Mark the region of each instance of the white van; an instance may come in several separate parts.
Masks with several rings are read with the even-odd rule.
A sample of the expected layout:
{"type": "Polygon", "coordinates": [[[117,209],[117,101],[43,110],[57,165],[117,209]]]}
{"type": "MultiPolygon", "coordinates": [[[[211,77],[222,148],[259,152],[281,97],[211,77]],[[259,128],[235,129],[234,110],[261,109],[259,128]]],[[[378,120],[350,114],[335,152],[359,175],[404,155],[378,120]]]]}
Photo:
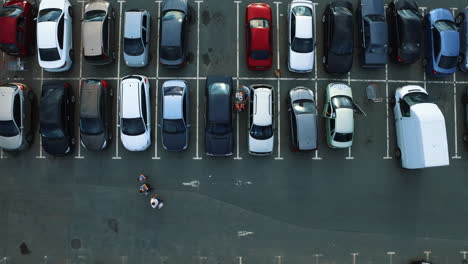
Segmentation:
{"type": "Polygon", "coordinates": [[[438,106],[430,101],[426,90],[418,86],[408,85],[397,89],[395,93],[394,109],[394,114],[397,138],[396,158],[401,158],[403,168],[410,169],[415,169],[449,165],[449,159],[446,129],[444,116],[438,106]]]}

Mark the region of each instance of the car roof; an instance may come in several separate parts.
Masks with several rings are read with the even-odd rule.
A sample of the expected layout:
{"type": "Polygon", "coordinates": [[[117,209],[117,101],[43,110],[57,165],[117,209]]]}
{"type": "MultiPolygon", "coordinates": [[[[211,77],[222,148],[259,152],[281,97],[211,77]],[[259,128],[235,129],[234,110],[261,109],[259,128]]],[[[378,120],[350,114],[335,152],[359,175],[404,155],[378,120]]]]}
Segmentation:
{"type": "Polygon", "coordinates": [[[14,96],[16,91],[16,89],[12,87],[7,84],[0,86],[0,120],[11,120],[12,118],[12,110],[13,104],[12,106],[14,96]]]}
{"type": "Polygon", "coordinates": [[[163,2],[161,8],[161,12],[163,13],[170,10],[177,10],[185,13],[186,14],[187,14],[188,4],[187,5],[187,0],[163,0],[163,2]]]}
{"type": "Polygon", "coordinates": [[[373,45],[386,45],[387,43],[387,24],[384,22],[379,22],[373,21],[369,23],[370,37],[370,44],[373,45]]]}
{"type": "Polygon", "coordinates": [[[4,44],[17,43],[16,35],[17,29],[17,17],[14,18],[10,17],[0,17],[0,25],[2,25],[2,27],[0,37],[0,43],[4,44]]]}
{"type": "Polygon", "coordinates": [[[182,38],[182,22],[179,22],[173,19],[166,21],[161,20],[161,24],[164,29],[161,33],[161,45],[164,46],[181,46],[182,38]]]}
{"type": "Polygon", "coordinates": [[[125,14],[124,38],[140,38],[141,36],[142,30],[142,26],[141,22],[142,22],[143,11],[133,10],[129,11],[126,11],[125,14]]]}
{"type": "Polygon", "coordinates": [[[103,41],[102,36],[103,38],[103,21],[93,21],[87,22],[82,23],[83,31],[85,36],[82,37],[83,45],[84,56],[98,56],[102,54],[103,41]]]}
{"type": "Polygon", "coordinates": [[[445,56],[458,56],[459,54],[459,34],[457,31],[447,30],[442,32],[441,33],[441,54],[445,56]]]}
{"type": "Polygon", "coordinates": [[[361,0],[361,7],[362,17],[366,16],[367,15],[384,15],[384,4],[382,0],[361,0]]]}
{"type": "Polygon", "coordinates": [[[404,41],[412,41],[412,40],[420,42],[421,38],[422,38],[421,34],[414,34],[414,32],[418,32],[422,30],[422,25],[420,20],[412,17],[411,18],[407,17],[403,18],[399,15],[399,21],[401,25],[401,26],[405,29],[401,30],[404,41]]]}
{"type": "Polygon", "coordinates": [[[313,36],[312,16],[296,16],[296,37],[301,38],[312,38],[313,36]]]}
{"type": "Polygon", "coordinates": [[[40,122],[44,123],[61,124],[62,109],[61,105],[63,101],[65,94],[65,87],[60,83],[55,83],[53,84],[44,84],[42,88],[42,92],[40,108],[40,122]]]}
{"type": "Polygon", "coordinates": [[[37,32],[38,36],[37,38],[38,44],[38,48],[56,48],[58,47],[57,42],[57,30],[58,22],[39,22],[41,23],[37,23],[37,32]]]}
{"type": "Polygon", "coordinates": [[[317,125],[316,114],[302,114],[296,116],[297,122],[297,137],[300,149],[311,149],[316,148],[317,136],[317,128],[316,130],[317,125]]]}
{"type": "Polygon", "coordinates": [[[272,125],[272,118],[271,99],[272,93],[271,89],[265,88],[255,88],[254,91],[254,103],[255,103],[253,111],[253,122],[255,125],[264,126],[272,125]]]}
{"type": "Polygon", "coordinates": [[[340,108],[335,110],[336,114],[335,125],[335,131],[339,133],[353,133],[354,123],[354,112],[352,109],[346,108],[340,108]]]}
{"type": "Polygon", "coordinates": [[[352,15],[351,16],[347,15],[343,15],[339,14],[341,15],[334,15],[334,21],[333,25],[334,25],[333,37],[334,39],[345,40],[353,39],[353,23],[354,23],[352,15]]]}
{"type": "Polygon", "coordinates": [[[163,112],[163,118],[166,119],[182,119],[183,117],[182,105],[183,101],[183,96],[181,95],[165,95],[163,99],[163,103],[164,107],[163,112]]]}
{"type": "Polygon", "coordinates": [[[81,86],[80,105],[80,118],[100,118],[100,104],[102,93],[101,89],[102,89],[101,83],[99,81],[89,82],[84,81],[82,88],[81,86]]]}
{"type": "Polygon", "coordinates": [[[122,96],[121,94],[122,102],[122,118],[136,118],[141,117],[140,108],[141,110],[140,93],[140,86],[141,82],[138,80],[133,78],[129,78],[122,81],[122,96]]]}
{"type": "Polygon", "coordinates": [[[212,80],[207,84],[208,94],[207,98],[209,107],[208,109],[207,118],[210,122],[221,123],[228,123],[231,121],[232,115],[231,111],[232,107],[231,101],[232,85],[232,80],[230,77],[229,80],[222,80],[216,81],[212,80]],[[225,95],[226,94],[211,94],[209,86],[216,83],[225,83],[229,85],[229,93],[225,95]]]}
{"type": "Polygon", "coordinates": [[[252,38],[250,42],[250,46],[252,50],[269,50],[271,49],[270,36],[270,29],[268,28],[252,28],[254,29],[250,29],[252,38]]]}

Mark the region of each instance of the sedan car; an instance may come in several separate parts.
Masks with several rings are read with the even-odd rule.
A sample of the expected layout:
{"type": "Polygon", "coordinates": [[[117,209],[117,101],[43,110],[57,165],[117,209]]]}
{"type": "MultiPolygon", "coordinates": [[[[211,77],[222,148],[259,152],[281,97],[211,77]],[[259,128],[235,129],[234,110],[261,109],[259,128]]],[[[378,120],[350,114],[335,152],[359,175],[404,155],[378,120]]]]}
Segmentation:
{"type": "Polygon", "coordinates": [[[4,3],[0,10],[0,29],[0,50],[11,56],[18,56],[22,57],[34,54],[34,48],[33,41],[35,34],[35,24],[34,20],[37,15],[37,10],[30,2],[22,0],[11,0],[4,3]]]}
{"type": "Polygon", "coordinates": [[[124,37],[123,47],[124,57],[125,64],[130,67],[143,67],[148,64],[149,56],[150,27],[151,23],[149,11],[143,10],[132,9],[125,12],[124,37]]]}
{"type": "Polygon", "coordinates": [[[354,48],[354,28],[353,7],[350,2],[342,0],[336,0],[327,5],[322,20],[324,27],[324,56],[322,60],[323,63],[327,72],[333,74],[343,74],[349,72],[353,64],[354,48]]]}
{"type": "Polygon", "coordinates": [[[465,8],[456,18],[456,23],[458,27],[459,34],[460,40],[460,59],[458,65],[460,69],[464,72],[468,72],[468,18],[468,8],[465,8]]]}
{"type": "Polygon", "coordinates": [[[248,112],[249,116],[249,121],[248,125],[249,131],[248,145],[249,153],[252,155],[269,155],[273,153],[274,137],[273,127],[274,123],[273,117],[274,113],[273,106],[273,87],[265,84],[250,85],[252,98],[249,102],[248,112]]]}
{"type": "Polygon", "coordinates": [[[103,65],[112,63],[115,59],[114,42],[114,29],[115,13],[108,1],[97,0],[90,3],[86,4],[82,21],[82,34],[83,56],[89,63],[96,65],[103,65]]]}
{"type": "Polygon", "coordinates": [[[267,70],[271,68],[273,56],[272,48],[273,44],[272,39],[272,12],[269,5],[262,3],[254,3],[248,5],[246,9],[246,47],[247,65],[250,70],[267,70]]]}
{"type": "Polygon", "coordinates": [[[426,73],[434,77],[444,77],[449,76],[456,71],[460,47],[460,37],[452,14],[448,9],[438,8],[440,9],[435,9],[428,13],[425,18],[425,36],[426,50],[425,59],[423,63],[426,67],[426,73]]]}
{"type": "Polygon", "coordinates": [[[132,151],[145,151],[151,144],[151,112],[150,89],[150,85],[147,77],[140,75],[129,75],[122,78],[120,90],[120,133],[122,143],[127,150],[132,151]]]}
{"type": "Polygon", "coordinates": [[[361,66],[365,68],[371,68],[384,67],[387,63],[387,54],[388,36],[387,25],[385,20],[384,5],[383,0],[361,0],[358,12],[359,16],[360,39],[362,48],[362,57],[361,66]]]}
{"type": "Polygon", "coordinates": [[[464,144],[468,144],[468,87],[466,87],[466,89],[462,97],[463,112],[464,117],[463,122],[464,125],[463,140],[466,143],[464,144]]]}
{"type": "Polygon", "coordinates": [[[25,84],[17,83],[0,84],[0,148],[10,151],[23,150],[27,148],[32,143],[33,137],[33,133],[31,124],[32,112],[32,105],[34,98],[34,94],[25,84]]]}
{"type": "Polygon", "coordinates": [[[72,7],[68,0],[42,0],[39,7],[39,12],[37,20],[37,37],[38,57],[39,65],[45,70],[51,72],[61,72],[69,70],[72,66],[73,52],[72,29],[72,7]]]}
{"type": "Polygon", "coordinates": [[[415,62],[420,58],[422,42],[422,26],[421,17],[417,3],[413,0],[394,0],[388,4],[387,13],[389,40],[389,46],[388,50],[391,58],[393,58],[396,62],[404,64],[410,64],[415,62]]]}
{"type": "Polygon", "coordinates": [[[53,156],[62,156],[71,152],[75,143],[74,138],[73,112],[75,99],[73,95],[71,86],[67,83],[47,83],[43,85],[40,104],[40,132],[43,150],[53,156]]]}
{"type": "Polygon", "coordinates": [[[312,1],[306,0],[293,0],[289,6],[288,17],[288,45],[289,49],[288,58],[288,67],[290,71],[302,73],[303,72],[311,72],[314,65],[315,42],[314,21],[313,16],[315,15],[312,1]]]}
{"type": "Polygon", "coordinates": [[[210,156],[228,156],[233,154],[233,118],[232,103],[233,83],[231,77],[218,77],[212,76],[207,78],[206,83],[206,116],[205,139],[205,146],[206,154],[210,156]]]}
{"type": "Polygon", "coordinates": [[[289,105],[289,113],[291,133],[291,139],[293,148],[297,151],[305,151],[317,149],[318,144],[317,141],[318,138],[317,133],[317,109],[314,94],[310,89],[303,87],[297,87],[290,90],[288,99],[289,105]]]}
{"type": "Polygon", "coordinates": [[[87,79],[82,82],[80,92],[80,137],[81,143],[86,149],[95,151],[102,150],[107,146],[112,136],[111,131],[112,103],[111,97],[113,93],[107,82],[103,80],[87,79]]]}
{"type": "Polygon", "coordinates": [[[163,83],[162,88],[162,96],[161,101],[162,111],[162,117],[160,120],[162,146],[167,150],[172,151],[183,151],[188,147],[189,139],[189,118],[190,114],[189,109],[189,88],[186,82],[181,80],[171,80],[163,83]]]}
{"type": "Polygon", "coordinates": [[[161,35],[160,40],[160,58],[159,58],[161,65],[174,68],[178,68],[184,65],[186,60],[186,31],[189,7],[188,6],[187,0],[164,0],[162,4],[160,29],[161,35]]]}

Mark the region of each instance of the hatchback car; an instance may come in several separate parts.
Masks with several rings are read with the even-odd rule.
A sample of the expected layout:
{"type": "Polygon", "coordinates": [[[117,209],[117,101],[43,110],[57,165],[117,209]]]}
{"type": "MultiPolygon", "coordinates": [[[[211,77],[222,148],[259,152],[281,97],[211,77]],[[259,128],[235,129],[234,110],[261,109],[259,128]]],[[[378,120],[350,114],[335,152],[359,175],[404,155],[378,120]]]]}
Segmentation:
{"type": "Polygon", "coordinates": [[[39,65],[45,70],[51,72],[61,72],[69,70],[72,66],[73,52],[72,29],[72,7],[68,0],[44,0],[40,2],[39,13],[37,19],[37,37],[38,57],[39,65]]]}
{"type": "Polygon", "coordinates": [[[90,3],[86,4],[82,21],[82,38],[83,56],[89,63],[97,65],[103,65],[112,63],[115,59],[114,42],[114,28],[115,14],[113,9],[108,1],[97,0],[90,3]]]}
{"type": "Polygon", "coordinates": [[[365,68],[369,68],[384,67],[387,63],[387,54],[388,36],[387,25],[385,20],[384,5],[383,0],[361,0],[358,12],[360,18],[359,20],[360,38],[362,49],[362,56],[361,66],[365,68]]]}
{"type": "Polygon", "coordinates": [[[168,67],[178,68],[184,65],[186,58],[186,31],[189,7],[188,6],[187,0],[164,0],[162,4],[160,29],[161,35],[160,40],[160,57],[159,59],[161,64],[168,67]]]}
{"type": "Polygon", "coordinates": [[[327,72],[333,74],[341,74],[349,72],[353,64],[354,48],[354,28],[353,7],[350,2],[342,0],[336,0],[327,5],[322,20],[324,27],[324,54],[322,61],[327,72]]]}
{"type": "Polygon", "coordinates": [[[388,23],[389,43],[388,52],[390,55],[396,62],[404,64],[410,64],[415,62],[420,58],[422,42],[422,26],[421,17],[417,3],[413,0],[395,0],[390,2],[386,10],[388,23]]]}
{"type": "Polygon", "coordinates": [[[249,100],[248,115],[249,113],[249,124],[248,122],[249,134],[248,145],[249,153],[253,155],[269,155],[273,153],[274,137],[273,129],[274,123],[273,117],[274,113],[273,106],[273,87],[265,84],[259,84],[257,85],[251,85],[250,87],[252,91],[252,100],[249,100]]]}
{"type": "Polygon", "coordinates": [[[33,138],[33,134],[31,122],[32,116],[32,106],[34,98],[34,94],[26,85],[19,83],[7,83],[0,85],[0,148],[10,151],[23,150],[27,148],[32,142],[33,138]]]}
{"type": "Polygon", "coordinates": [[[317,141],[317,109],[314,94],[310,89],[303,87],[297,87],[290,90],[288,99],[289,107],[289,113],[291,133],[291,139],[293,148],[298,151],[305,151],[317,149],[318,144],[317,141]]]}
{"type": "Polygon", "coordinates": [[[161,135],[162,144],[165,149],[171,151],[183,151],[188,147],[189,139],[189,118],[190,114],[189,109],[189,88],[186,82],[181,80],[171,80],[163,83],[162,88],[162,96],[161,100],[162,112],[162,118],[160,119],[161,135]]]}
{"type": "Polygon", "coordinates": [[[149,60],[149,52],[150,30],[151,22],[150,13],[145,10],[140,10],[132,9],[125,12],[124,39],[123,48],[125,64],[130,67],[143,67],[147,65],[149,60]]]}
{"type": "Polygon", "coordinates": [[[248,5],[246,9],[246,41],[247,45],[246,49],[247,63],[248,68],[252,70],[267,70],[271,68],[273,55],[272,48],[273,45],[272,40],[272,12],[269,5],[262,3],[254,3],[248,5]]]}
{"type": "Polygon", "coordinates": [[[206,83],[206,116],[205,139],[205,146],[206,154],[210,156],[228,156],[233,154],[233,118],[232,103],[233,83],[231,77],[222,77],[212,76],[207,78],[206,83]]]}
{"type": "Polygon", "coordinates": [[[288,45],[289,49],[288,64],[289,70],[293,72],[311,72],[314,66],[315,42],[314,21],[313,17],[315,14],[312,2],[307,0],[293,0],[289,6],[288,10],[288,23],[289,21],[288,30],[289,30],[288,37],[288,45]]]}
{"type": "Polygon", "coordinates": [[[464,8],[462,12],[457,16],[455,20],[458,27],[459,34],[460,40],[460,57],[458,65],[460,69],[464,72],[468,72],[468,17],[468,8],[464,8]]]}
{"type": "Polygon", "coordinates": [[[37,10],[30,2],[22,0],[10,0],[12,1],[5,2],[0,9],[0,28],[0,50],[11,56],[22,56],[20,57],[31,55],[34,53],[34,48],[33,41],[35,34],[35,24],[34,20],[37,15],[37,10]]]}
{"type": "Polygon", "coordinates": [[[468,144],[468,87],[466,87],[465,90],[464,94],[462,96],[463,114],[464,117],[463,126],[464,124],[463,140],[466,143],[464,144],[468,144]]]}
{"type": "Polygon", "coordinates": [[[446,9],[438,8],[440,9],[435,9],[428,13],[425,18],[425,33],[426,53],[423,63],[426,67],[426,73],[434,77],[442,77],[449,76],[456,71],[459,56],[460,44],[460,38],[452,13],[446,9]]]}
{"type": "Polygon", "coordinates": [[[48,83],[43,84],[40,105],[40,132],[43,150],[53,156],[62,156],[71,152],[75,143],[74,136],[73,113],[75,98],[72,93],[71,86],[67,83],[48,83]]]}
{"type": "Polygon", "coordinates": [[[145,151],[151,144],[151,112],[150,89],[150,85],[147,77],[139,75],[130,75],[123,78],[121,82],[120,101],[120,131],[122,143],[127,150],[132,151],[145,151]]]}
{"type": "Polygon", "coordinates": [[[107,147],[112,136],[111,130],[112,104],[111,96],[112,98],[113,93],[107,82],[103,80],[87,79],[82,82],[80,92],[80,139],[81,143],[86,149],[95,151],[102,150],[107,147]]]}

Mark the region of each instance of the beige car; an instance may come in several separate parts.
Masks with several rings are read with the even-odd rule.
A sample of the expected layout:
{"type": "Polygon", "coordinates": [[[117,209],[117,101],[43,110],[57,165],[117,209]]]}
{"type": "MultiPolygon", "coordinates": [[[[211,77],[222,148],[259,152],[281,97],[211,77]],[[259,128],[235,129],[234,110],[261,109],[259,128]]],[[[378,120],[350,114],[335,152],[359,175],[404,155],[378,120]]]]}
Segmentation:
{"type": "Polygon", "coordinates": [[[86,61],[95,65],[103,65],[112,63],[115,59],[114,42],[114,29],[115,13],[109,2],[107,1],[96,0],[86,5],[82,22],[82,35],[83,55],[86,61]]]}

